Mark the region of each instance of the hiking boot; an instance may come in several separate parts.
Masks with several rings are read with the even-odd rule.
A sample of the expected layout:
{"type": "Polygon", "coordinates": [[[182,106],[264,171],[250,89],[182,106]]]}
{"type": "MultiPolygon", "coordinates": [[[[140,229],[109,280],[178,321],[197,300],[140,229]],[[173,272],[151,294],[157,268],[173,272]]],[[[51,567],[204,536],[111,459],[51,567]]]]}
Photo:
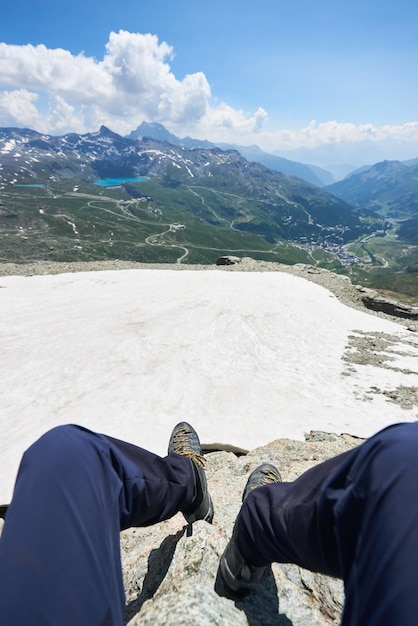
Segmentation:
{"type": "MultiPolygon", "coordinates": [[[[265,571],[267,566],[258,567],[251,565],[246,562],[239,549],[237,539],[237,526],[235,524],[232,536],[221,558],[218,571],[219,577],[222,582],[227,595],[234,599],[244,598],[259,582],[265,571]]],[[[279,472],[276,467],[268,463],[263,463],[251,473],[244,489],[242,500],[244,501],[253,490],[261,486],[273,483],[281,482],[281,477],[279,472]]]]}
{"type": "Polygon", "coordinates": [[[281,476],[278,470],[274,465],[267,463],[263,463],[250,474],[243,492],[242,501],[244,501],[250,492],[259,487],[267,484],[281,482],[282,480],[281,476]]]}
{"type": "Polygon", "coordinates": [[[190,508],[182,512],[189,525],[198,520],[203,520],[212,523],[214,512],[213,504],[208,489],[206,477],[204,469],[205,460],[202,454],[200,442],[198,435],[191,425],[186,422],[181,422],[174,427],[171,435],[168,448],[168,453],[175,453],[179,455],[189,457],[192,462],[195,476],[195,487],[196,494],[190,508]]]}

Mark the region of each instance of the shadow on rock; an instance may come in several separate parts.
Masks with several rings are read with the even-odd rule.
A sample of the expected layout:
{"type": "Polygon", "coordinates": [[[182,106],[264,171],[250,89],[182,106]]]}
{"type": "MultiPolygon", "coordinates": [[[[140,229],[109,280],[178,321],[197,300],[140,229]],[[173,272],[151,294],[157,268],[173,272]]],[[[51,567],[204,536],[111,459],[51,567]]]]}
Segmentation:
{"type": "Polygon", "coordinates": [[[142,589],[140,594],[136,599],[129,602],[125,608],[124,623],[127,624],[141,609],[144,603],[154,595],[163,581],[169,569],[171,563],[178,543],[185,532],[186,526],[174,535],[167,536],[159,547],[151,551],[148,560],[148,569],[143,581],[142,589]]]}
{"type": "MultiPolygon", "coordinates": [[[[246,597],[234,601],[236,608],[245,613],[249,626],[293,626],[293,622],[285,615],[279,613],[279,602],[278,591],[274,576],[270,567],[268,567],[261,580],[257,586],[246,597]]],[[[215,583],[215,591],[219,596],[229,597],[223,585],[218,573],[215,583]]]]}

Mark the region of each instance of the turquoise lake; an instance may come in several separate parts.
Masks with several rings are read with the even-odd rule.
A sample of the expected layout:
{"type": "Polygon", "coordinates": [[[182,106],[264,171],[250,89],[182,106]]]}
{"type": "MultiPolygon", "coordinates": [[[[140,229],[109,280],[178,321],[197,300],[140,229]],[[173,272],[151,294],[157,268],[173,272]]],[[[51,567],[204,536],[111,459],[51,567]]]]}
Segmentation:
{"type": "Polygon", "coordinates": [[[137,177],[133,178],[111,178],[99,179],[95,181],[95,185],[105,187],[116,186],[124,183],[143,182],[149,179],[146,177],[137,177]]]}
{"type": "Polygon", "coordinates": [[[15,184],[16,187],[27,187],[38,188],[42,188],[46,185],[42,184],[15,184]]]}

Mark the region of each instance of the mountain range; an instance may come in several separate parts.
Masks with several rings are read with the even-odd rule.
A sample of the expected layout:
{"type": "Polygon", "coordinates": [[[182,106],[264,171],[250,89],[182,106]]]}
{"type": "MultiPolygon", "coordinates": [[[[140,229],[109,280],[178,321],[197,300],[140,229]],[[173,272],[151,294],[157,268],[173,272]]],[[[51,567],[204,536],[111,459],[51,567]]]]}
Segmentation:
{"type": "Polygon", "coordinates": [[[393,161],[384,161],[354,173],[343,180],[326,187],[327,191],[353,205],[388,218],[397,224],[397,234],[399,238],[413,245],[418,245],[418,159],[407,162],[393,161]]]}
{"type": "Polygon", "coordinates": [[[144,122],[127,136],[130,139],[137,140],[147,137],[161,141],[165,141],[174,145],[183,146],[189,148],[200,148],[207,149],[220,148],[223,150],[237,150],[246,160],[257,162],[262,164],[269,168],[287,175],[295,176],[320,187],[333,183],[335,180],[333,176],[329,171],[314,165],[310,165],[287,159],[273,154],[267,153],[257,146],[244,146],[221,143],[216,144],[205,140],[200,140],[189,137],[180,138],[170,132],[162,125],[158,123],[148,123],[144,122]]]}
{"type": "MultiPolygon", "coordinates": [[[[416,192],[417,163],[387,162],[356,172],[345,180],[323,188],[253,160],[248,160],[236,149],[223,150],[210,144],[189,139],[180,140],[158,125],[141,125],[128,137],[123,137],[103,126],[95,133],[50,136],[28,129],[0,128],[0,244],[2,261],[47,259],[64,261],[116,258],[147,262],[212,263],[218,256],[229,254],[290,263],[303,262],[349,274],[355,280],[410,293],[418,266],[416,192]],[[99,178],[105,186],[96,186],[99,178]]],[[[255,158],[259,149],[250,147],[255,158]]]]}
{"type": "MultiPolygon", "coordinates": [[[[83,135],[71,134],[60,137],[43,135],[27,129],[0,129],[0,148],[1,160],[0,181],[18,184],[52,184],[61,180],[76,178],[92,183],[97,179],[148,177],[154,184],[152,195],[162,211],[163,199],[157,200],[162,190],[171,189],[171,203],[179,192],[187,191],[194,199],[189,208],[182,197],[183,209],[215,226],[261,235],[272,245],[279,239],[292,240],[328,240],[334,243],[349,241],[366,230],[360,220],[360,212],[346,203],[303,180],[280,173],[255,162],[249,162],[235,150],[222,150],[218,148],[188,148],[146,137],[136,140],[122,137],[103,126],[98,132],[83,135]]],[[[125,192],[141,195],[139,190],[125,184],[125,192]]],[[[146,190],[146,185],[141,185],[140,190],[146,190]]]]}
{"type": "Polygon", "coordinates": [[[353,205],[386,214],[392,218],[405,219],[418,215],[418,163],[412,161],[410,165],[399,161],[383,161],[367,168],[362,168],[358,172],[354,172],[343,180],[327,186],[327,191],[353,205]]]}

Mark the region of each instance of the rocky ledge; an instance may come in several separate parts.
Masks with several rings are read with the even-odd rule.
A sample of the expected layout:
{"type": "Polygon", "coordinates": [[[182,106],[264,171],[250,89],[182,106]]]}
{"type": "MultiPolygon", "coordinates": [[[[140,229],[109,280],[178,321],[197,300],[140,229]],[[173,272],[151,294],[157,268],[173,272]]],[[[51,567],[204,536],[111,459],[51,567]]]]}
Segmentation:
{"type": "MultiPolygon", "coordinates": [[[[275,564],[267,571],[257,589],[244,600],[235,602],[218,594],[219,586],[216,582],[219,559],[231,534],[234,521],[240,507],[242,492],[249,473],[263,461],[269,461],[278,466],[285,481],[293,480],[311,466],[359,444],[362,440],[346,435],[337,436],[315,431],[306,437],[307,441],[278,440],[246,454],[221,451],[212,452],[206,455],[206,467],[209,485],[215,507],[215,516],[213,526],[203,522],[194,523],[192,536],[187,536],[184,519],[180,514],[166,522],[147,528],[124,531],[121,536],[122,560],[127,601],[125,622],[131,626],[162,624],[200,626],[218,625],[283,626],[326,626],[340,623],[344,595],[341,581],[309,572],[296,566],[275,564]]],[[[206,448],[213,450],[217,445],[210,445],[206,448]]]]}
{"type": "Polygon", "coordinates": [[[368,288],[358,286],[357,288],[363,303],[368,309],[386,314],[392,316],[412,320],[418,320],[418,306],[405,303],[393,297],[388,297],[380,293],[368,288]]]}

